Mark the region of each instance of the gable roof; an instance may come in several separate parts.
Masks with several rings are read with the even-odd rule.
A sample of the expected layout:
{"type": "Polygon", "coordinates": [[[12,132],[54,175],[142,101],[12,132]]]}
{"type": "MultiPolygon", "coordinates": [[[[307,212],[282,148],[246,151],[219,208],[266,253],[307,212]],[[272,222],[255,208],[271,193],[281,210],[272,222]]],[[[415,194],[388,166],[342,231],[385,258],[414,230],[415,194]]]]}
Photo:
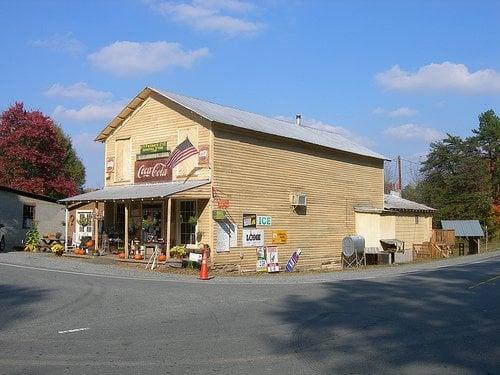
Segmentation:
{"type": "Polygon", "coordinates": [[[57,199],[47,196],[29,192],[24,191],[4,186],[0,186],[0,191],[10,192],[11,193],[31,198],[44,201],[53,203],[57,203],[57,199]]]}
{"type": "Polygon", "coordinates": [[[405,199],[395,194],[384,194],[384,209],[388,210],[403,211],[435,211],[435,209],[422,204],[405,199]]]}
{"type": "Polygon", "coordinates": [[[304,142],[350,153],[388,161],[388,158],[354,142],[336,133],[294,124],[290,122],[249,112],[182,95],[146,87],[106,126],[96,138],[96,141],[103,141],[137,108],[149,97],[151,93],[155,93],[195,113],[213,123],[218,123],[272,135],[304,142]]]}
{"type": "Polygon", "coordinates": [[[478,220],[441,220],[441,224],[443,229],[454,229],[456,237],[483,237],[484,233],[478,220]]]}

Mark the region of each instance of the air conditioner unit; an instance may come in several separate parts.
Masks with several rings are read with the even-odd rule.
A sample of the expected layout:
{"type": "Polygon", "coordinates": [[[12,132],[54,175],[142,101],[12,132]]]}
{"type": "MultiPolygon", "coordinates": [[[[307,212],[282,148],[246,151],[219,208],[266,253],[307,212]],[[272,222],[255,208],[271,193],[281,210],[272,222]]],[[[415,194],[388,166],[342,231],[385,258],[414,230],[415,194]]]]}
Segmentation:
{"type": "Polygon", "coordinates": [[[295,194],[291,195],[291,202],[292,206],[306,206],[307,204],[307,196],[304,194],[295,194]]]}

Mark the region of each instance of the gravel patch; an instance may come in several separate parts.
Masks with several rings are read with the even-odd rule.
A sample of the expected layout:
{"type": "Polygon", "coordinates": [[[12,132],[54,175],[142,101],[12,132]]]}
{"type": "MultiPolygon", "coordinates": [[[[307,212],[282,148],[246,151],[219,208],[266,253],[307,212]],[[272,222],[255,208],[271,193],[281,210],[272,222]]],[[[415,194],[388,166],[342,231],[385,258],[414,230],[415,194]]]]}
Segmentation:
{"type": "Polygon", "coordinates": [[[333,282],[343,280],[390,278],[406,274],[422,272],[450,266],[457,266],[486,261],[493,259],[500,259],[500,250],[486,253],[422,263],[401,264],[381,267],[371,267],[352,270],[333,271],[320,273],[316,272],[308,273],[303,271],[299,273],[262,274],[247,276],[223,276],[217,275],[209,281],[201,281],[196,278],[197,273],[193,272],[187,275],[183,274],[177,274],[166,269],[159,271],[146,270],[144,265],[115,262],[113,258],[107,257],[101,257],[94,259],[86,259],[63,257],[57,257],[50,253],[39,253],[17,252],[0,253],[0,264],[63,272],[76,273],[89,276],[101,276],[115,278],[125,278],[150,281],[214,284],[298,284],[333,282]]]}

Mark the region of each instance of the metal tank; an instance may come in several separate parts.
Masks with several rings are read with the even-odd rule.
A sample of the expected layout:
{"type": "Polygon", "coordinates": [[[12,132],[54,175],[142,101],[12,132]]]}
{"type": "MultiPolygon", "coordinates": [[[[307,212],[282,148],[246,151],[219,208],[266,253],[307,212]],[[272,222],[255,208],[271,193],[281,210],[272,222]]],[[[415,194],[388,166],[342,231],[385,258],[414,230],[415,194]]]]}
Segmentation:
{"type": "Polygon", "coordinates": [[[343,239],[342,244],[342,252],[346,257],[350,257],[355,254],[363,254],[365,247],[365,240],[363,236],[357,235],[350,235],[352,236],[347,236],[343,239]]]}

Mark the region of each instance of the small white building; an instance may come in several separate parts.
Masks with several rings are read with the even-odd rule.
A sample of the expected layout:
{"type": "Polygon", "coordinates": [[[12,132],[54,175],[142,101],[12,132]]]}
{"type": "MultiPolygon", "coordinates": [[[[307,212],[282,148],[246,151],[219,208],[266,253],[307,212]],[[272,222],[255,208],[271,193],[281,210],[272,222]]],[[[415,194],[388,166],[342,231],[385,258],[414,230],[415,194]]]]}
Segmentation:
{"type": "Polygon", "coordinates": [[[27,232],[36,223],[41,235],[51,233],[64,233],[65,217],[65,206],[57,203],[56,199],[41,195],[26,192],[6,187],[0,186],[0,222],[3,226],[2,230],[5,240],[5,249],[8,251],[18,246],[22,246],[27,232]]]}
{"type": "Polygon", "coordinates": [[[396,239],[404,242],[404,252],[396,252],[395,257],[395,263],[409,262],[413,260],[413,245],[430,241],[432,234],[432,217],[435,209],[400,197],[395,191],[390,194],[384,194],[384,207],[382,210],[367,206],[355,208],[356,234],[363,236],[365,239],[365,246],[375,252],[377,247],[380,251],[382,249],[380,241],[396,239]]]}

